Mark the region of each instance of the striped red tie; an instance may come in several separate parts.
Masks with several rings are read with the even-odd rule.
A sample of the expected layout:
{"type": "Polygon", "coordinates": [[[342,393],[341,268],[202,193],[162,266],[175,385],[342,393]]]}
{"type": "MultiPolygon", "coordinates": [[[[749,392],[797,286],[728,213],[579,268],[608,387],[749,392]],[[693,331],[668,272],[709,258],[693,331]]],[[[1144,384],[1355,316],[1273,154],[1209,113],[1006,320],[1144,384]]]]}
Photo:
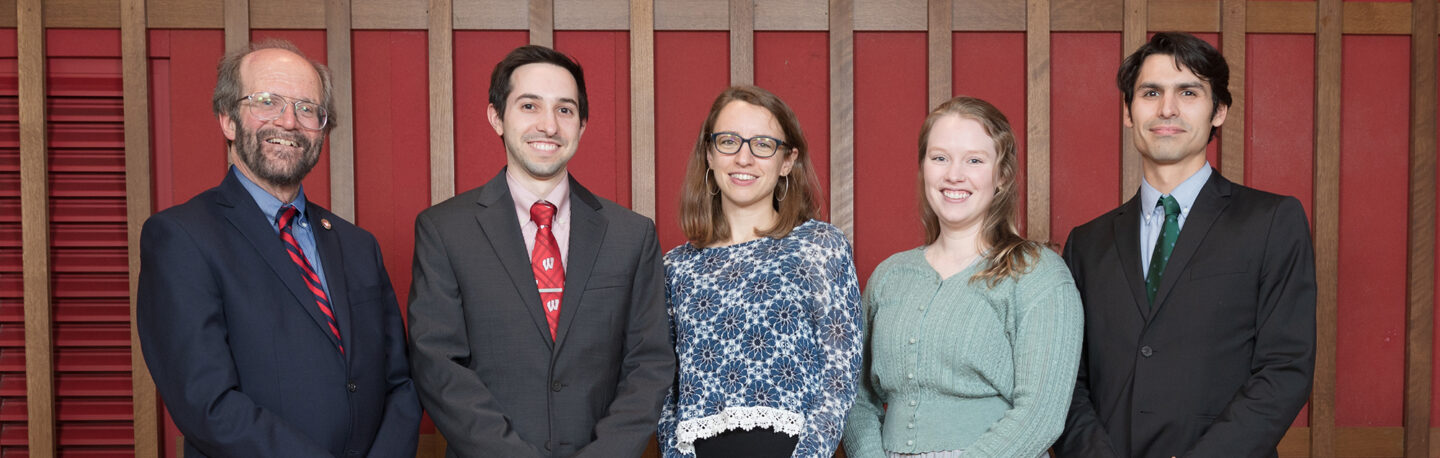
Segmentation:
{"type": "Polygon", "coordinates": [[[556,336],[559,311],[563,292],[565,276],[564,269],[559,256],[559,248],[551,227],[556,210],[555,206],[547,202],[540,201],[531,206],[530,212],[532,219],[538,227],[532,252],[532,267],[541,299],[542,305],[553,341],[556,336]]]}
{"type": "MultiPolygon", "coordinates": [[[[300,269],[306,285],[315,297],[317,305],[322,314],[326,316],[328,325],[338,342],[342,342],[336,320],[327,295],[317,275],[305,256],[292,233],[292,223],[298,212],[296,208],[290,205],[286,205],[281,208],[278,223],[281,238],[291,259],[300,269]]],[[[343,344],[338,344],[342,355],[344,352],[343,344]]]]}

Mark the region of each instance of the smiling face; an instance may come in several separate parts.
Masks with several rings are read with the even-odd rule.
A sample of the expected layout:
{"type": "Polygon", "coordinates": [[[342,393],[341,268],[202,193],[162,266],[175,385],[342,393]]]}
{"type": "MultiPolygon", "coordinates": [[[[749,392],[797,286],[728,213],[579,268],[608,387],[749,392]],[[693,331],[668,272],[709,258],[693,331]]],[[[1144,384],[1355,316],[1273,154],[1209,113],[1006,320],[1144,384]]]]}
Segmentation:
{"type": "MultiPolygon", "coordinates": [[[[767,158],[755,157],[750,146],[747,142],[734,154],[719,153],[711,144],[706,156],[712,173],[711,179],[716,182],[722,196],[722,209],[727,212],[759,206],[773,210],[773,200],[781,177],[790,173],[798,153],[788,145],[782,145],[775,155],[767,158]]],[[[745,138],[767,136],[785,141],[786,137],[780,124],[774,115],[763,107],[740,101],[732,101],[721,110],[714,123],[713,132],[735,134],[745,138]]],[[[804,189],[777,191],[787,196],[790,191],[803,192],[804,189]]]]}
{"type": "MultiPolygon", "coordinates": [[[[225,136],[233,142],[230,153],[232,162],[247,178],[259,184],[283,187],[296,186],[317,163],[324,140],[324,131],[314,131],[302,128],[295,117],[293,105],[286,107],[280,117],[269,121],[262,121],[251,112],[248,101],[242,101],[238,110],[239,118],[233,118],[227,113],[219,114],[219,121],[225,136]]],[[[245,95],[263,91],[279,95],[290,100],[304,100],[321,104],[321,81],[313,66],[302,57],[284,49],[264,49],[251,53],[239,67],[245,95]]]]}
{"type": "Polygon", "coordinates": [[[1133,99],[1124,110],[1124,125],[1130,128],[1134,144],[1149,165],[1178,165],[1188,170],[1198,170],[1205,162],[1205,151],[1212,129],[1221,126],[1225,119],[1228,107],[1222,103],[1216,108],[1211,95],[1211,86],[1190,70],[1178,65],[1172,55],[1154,54],[1144,60],[1136,80],[1133,99]]]}
{"type": "Polygon", "coordinates": [[[507,163],[511,170],[522,171],[525,177],[537,181],[544,181],[558,177],[575,153],[585,127],[579,116],[578,90],[574,77],[562,67],[546,63],[534,63],[517,67],[511,76],[511,90],[507,99],[503,120],[493,105],[488,108],[488,119],[495,131],[502,136],[507,152],[507,163]]]}
{"type": "Polygon", "coordinates": [[[951,232],[978,231],[996,193],[996,173],[997,153],[994,140],[985,132],[985,128],[976,120],[956,115],[946,115],[936,120],[930,131],[922,164],[923,190],[927,204],[936,216],[942,233],[951,232]]]}

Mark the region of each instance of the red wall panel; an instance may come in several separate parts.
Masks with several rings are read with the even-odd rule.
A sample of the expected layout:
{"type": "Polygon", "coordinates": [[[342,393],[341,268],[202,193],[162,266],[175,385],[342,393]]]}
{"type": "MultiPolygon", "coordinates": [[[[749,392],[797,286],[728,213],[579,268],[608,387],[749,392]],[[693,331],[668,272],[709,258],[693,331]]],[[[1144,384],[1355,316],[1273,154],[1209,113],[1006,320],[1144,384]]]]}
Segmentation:
{"type": "Polygon", "coordinates": [[[150,37],[152,45],[151,62],[152,140],[152,201],[156,211],[181,203],[219,183],[226,169],[225,139],[211,110],[210,101],[216,81],[216,66],[224,51],[224,39],[222,30],[151,30],[150,37]],[[158,49],[165,49],[169,54],[155,55],[158,49]]]}
{"type": "Polygon", "coordinates": [[[1402,426],[1406,302],[1405,297],[1408,158],[1408,73],[1403,71],[1374,71],[1378,68],[1408,68],[1409,55],[1408,36],[1346,36],[1343,41],[1341,110],[1341,129],[1338,316],[1335,413],[1337,426],[1402,426]]]}
{"type": "Polygon", "coordinates": [[[1115,73],[1121,61],[1121,36],[1117,33],[1056,33],[1052,36],[1051,51],[1051,190],[1050,203],[1052,240],[1063,244],[1073,227],[1083,224],[1120,205],[1121,168],[1122,98],[1114,83],[1115,73]]]}
{"type": "MultiPolygon", "coordinates": [[[[528,43],[528,31],[455,31],[453,44],[454,60],[454,88],[455,192],[458,194],[482,185],[492,179],[506,163],[506,155],[502,141],[489,124],[487,116],[489,79],[494,66],[512,49],[528,43]]],[[[450,94],[435,94],[436,97],[448,97],[450,94]]]]}
{"type": "MultiPolygon", "coordinates": [[[[1026,104],[1027,78],[1025,33],[999,32],[995,33],[955,33],[952,37],[952,91],[954,95],[965,95],[983,99],[995,106],[1007,117],[1016,140],[1019,168],[1017,176],[1018,192],[1015,220],[1023,236],[1025,232],[1027,177],[1026,143],[1027,121],[1026,104]]],[[[1057,242],[1063,241],[1063,233],[1058,238],[1057,242]]]]}
{"type": "Polygon", "coordinates": [[[875,267],[894,253],[914,248],[923,243],[924,235],[919,217],[918,170],[918,134],[927,112],[928,88],[926,34],[911,32],[858,32],[854,34],[855,166],[855,261],[860,280],[864,284],[875,267]]]}
{"type": "Polygon", "coordinates": [[[578,150],[568,165],[569,172],[586,187],[597,195],[628,206],[630,202],[630,140],[629,41],[628,32],[596,31],[566,31],[555,33],[555,48],[573,57],[584,69],[590,115],[578,150]]]}
{"type": "Polygon", "coordinates": [[[666,251],[685,242],[679,223],[679,198],[687,164],[710,107],[716,96],[729,85],[729,40],[727,32],[655,32],[655,133],[656,154],[655,163],[656,221],[661,250],[666,251]]]}
{"type": "Polygon", "coordinates": [[[810,161],[821,184],[822,213],[828,222],[830,179],[829,57],[829,38],[826,32],[756,32],[754,36],[754,83],[779,96],[795,112],[809,146],[810,161]]]}

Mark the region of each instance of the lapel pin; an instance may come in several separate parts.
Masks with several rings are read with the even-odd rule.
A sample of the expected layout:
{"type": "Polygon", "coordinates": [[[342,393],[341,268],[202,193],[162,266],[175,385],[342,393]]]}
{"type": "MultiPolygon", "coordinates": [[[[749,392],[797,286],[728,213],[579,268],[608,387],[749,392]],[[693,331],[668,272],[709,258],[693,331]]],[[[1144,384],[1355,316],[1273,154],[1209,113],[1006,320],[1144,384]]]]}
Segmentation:
{"type": "Polygon", "coordinates": [[[321,220],[321,224],[323,228],[327,230],[331,230],[332,228],[332,224],[327,220],[329,219],[322,218],[321,220]]]}

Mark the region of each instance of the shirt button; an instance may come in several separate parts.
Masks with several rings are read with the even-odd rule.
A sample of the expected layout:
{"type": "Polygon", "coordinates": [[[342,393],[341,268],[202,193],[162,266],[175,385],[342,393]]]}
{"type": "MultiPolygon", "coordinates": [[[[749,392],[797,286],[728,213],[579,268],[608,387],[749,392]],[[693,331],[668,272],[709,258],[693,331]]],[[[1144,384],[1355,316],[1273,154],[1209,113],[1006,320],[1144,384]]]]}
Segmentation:
{"type": "Polygon", "coordinates": [[[1147,358],[1153,356],[1153,350],[1149,345],[1141,347],[1140,351],[1143,356],[1147,358]]]}
{"type": "Polygon", "coordinates": [[[916,344],[918,339],[912,338],[908,340],[910,344],[916,344]]]}

